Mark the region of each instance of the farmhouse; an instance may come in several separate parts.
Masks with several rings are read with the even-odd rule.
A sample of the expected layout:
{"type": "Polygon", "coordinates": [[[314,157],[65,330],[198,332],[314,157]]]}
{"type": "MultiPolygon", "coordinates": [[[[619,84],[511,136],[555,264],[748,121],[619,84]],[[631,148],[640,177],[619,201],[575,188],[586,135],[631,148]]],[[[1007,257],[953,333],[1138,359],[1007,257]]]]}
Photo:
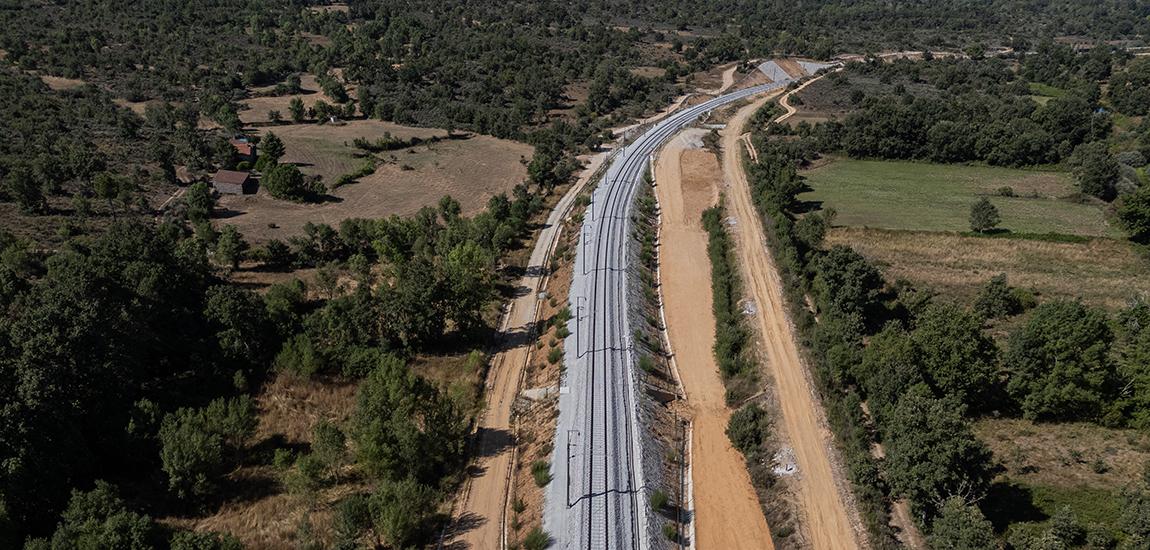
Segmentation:
{"type": "Polygon", "coordinates": [[[254,162],[257,157],[257,146],[245,138],[236,138],[230,140],[230,143],[236,151],[236,153],[240,161],[254,162]]]}
{"type": "Polygon", "coordinates": [[[248,172],[225,170],[219,170],[212,178],[213,187],[221,194],[252,194],[256,192],[256,183],[248,172]]]}

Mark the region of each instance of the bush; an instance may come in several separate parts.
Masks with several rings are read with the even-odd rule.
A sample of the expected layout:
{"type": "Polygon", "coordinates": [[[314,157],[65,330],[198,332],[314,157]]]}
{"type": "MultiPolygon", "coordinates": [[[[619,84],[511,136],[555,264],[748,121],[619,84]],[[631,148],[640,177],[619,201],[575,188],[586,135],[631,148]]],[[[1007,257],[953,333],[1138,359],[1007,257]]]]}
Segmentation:
{"type": "Polygon", "coordinates": [[[1018,297],[1007,283],[1007,278],[1005,273],[993,277],[982,287],[975,301],[974,310],[985,319],[997,319],[1017,314],[1022,311],[1022,304],[1018,297]]]}
{"type": "Polygon", "coordinates": [[[753,403],[744,406],[731,415],[726,432],[734,447],[746,456],[749,460],[757,454],[761,448],[764,441],[764,436],[770,428],[770,420],[766,411],[757,404],[753,403]]]}
{"type": "Polygon", "coordinates": [[[240,450],[254,431],[257,423],[254,403],[246,396],[230,399],[219,398],[213,401],[206,407],[201,409],[182,408],[164,417],[159,434],[163,470],[169,476],[169,488],[182,498],[206,496],[215,490],[214,480],[226,472],[240,450]]]}
{"type": "Polygon", "coordinates": [[[1015,192],[1012,187],[1008,186],[999,187],[996,191],[996,195],[1004,197],[1014,197],[1016,196],[1015,192]]]}
{"type": "Polygon", "coordinates": [[[657,511],[661,511],[665,509],[669,502],[668,496],[663,490],[655,490],[650,497],[650,504],[653,510],[657,511]]]}
{"type": "Polygon", "coordinates": [[[678,540],[679,532],[678,534],[678,529],[675,524],[671,522],[666,522],[663,526],[662,530],[664,535],[668,540],[673,541],[678,540]]]}
{"type": "Polygon", "coordinates": [[[550,466],[548,462],[539,460],[533,463],[531,467],[532,475],[537,486],[542,487],[546,486],[552,479],[552,477],[549,470],[550,466]]]}
{"type": "Polygon", "coordinates": [[[550,546],[551,540],[550,538],[540,527],[536,527],[526,536],[523,542],[523,546],[525,550],[543,550],[550,546]]]}
{"type": "Polygon", "coordinates": [[[560,348],[554,348],[549,351],[547,359],[550,364],[556,364],[562,360],[563,356],[563,350],[560,348]]]}
{"type": "Polygon", "coordinates": [[[274,363],[278,371],[291,373],[308,379],[323,368],[324,361],[321,355],[314,347],[310,338],[303,334],[297,334],[285,343],[282,349],[276,356],[274,363]]]}

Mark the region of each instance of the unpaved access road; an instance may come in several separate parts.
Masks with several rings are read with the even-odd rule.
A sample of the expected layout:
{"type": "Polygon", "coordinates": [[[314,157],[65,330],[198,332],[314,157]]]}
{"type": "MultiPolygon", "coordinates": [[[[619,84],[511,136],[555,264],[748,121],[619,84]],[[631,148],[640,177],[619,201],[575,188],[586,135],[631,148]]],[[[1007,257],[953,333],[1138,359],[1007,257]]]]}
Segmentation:
{"type": "Polygon", "coordinates": [[[446,547],[458,549],[486,550],[503,548],[503,514],[506,508],[508,478],[513,459],[512,406],[519,389],[519,382],[533,343],[530,335],[537,316],[538,292],[545,281],[547,260],[556,243],[562,219],[568,214],[576,197],[607,157],[606,152],[593,156],[577,183],[557,203],[537,237],[525,274],[519,281],[520,295],[512,301],[500,327],[500,341],[509,345],[492,359],[484,393],[487,408],[478,421],[475,437],[474,462],[469,470],[469,477],[455,506],[453,527],[445,538],[446,547]]]}
{"type": "Polygon", "coordinates": [[[659,154],[655,166],[656,191],[661,210],[659,263],[666,325],[681,382],[685,391],[692,429],[691,444],[693,502],[688,504],[693,514],[695,547],[702,549],[771,549],[774,545],[741,454],[730,444],[725,431],[731,412],[724,403],[725,389],[712,352],[715,330],[712,309],[711,278],[707,252],[707,234],[701,223],[702,212],[717,202],[722,173],[715,154],[697,147],[705,131],[687,130],[667,144],[659,154]]]}
{"type": "Polygon", "coordinates": [[[723,167],[729,187],[730,212],[738,222],[732,226],[743,279],[759,311],[751,320],[762,340],[780,406],[784,439],[792,446],[798,466],[798,501],[805,524],[808,538],[815,549],[854,549],[860,546],[861,531],[856,531],[847,503],[847,488],[836,483],[831,457],[832,435],[826,427],[824,413],[801,358],[793,328],[787,317],[781,280],[766,243],[764,230],[753,204],[742,162],[740,137],[749,116],[770,98],[764,98],[741,108],[722,131],[723,167]]]}

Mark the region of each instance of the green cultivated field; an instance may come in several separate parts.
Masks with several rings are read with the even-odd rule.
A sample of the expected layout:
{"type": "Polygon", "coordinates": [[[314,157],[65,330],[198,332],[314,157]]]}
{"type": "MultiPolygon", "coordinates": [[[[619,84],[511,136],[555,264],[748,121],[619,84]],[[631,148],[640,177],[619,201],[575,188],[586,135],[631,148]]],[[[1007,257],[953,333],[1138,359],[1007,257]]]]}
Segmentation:
{"type": "Polygon", "coordinates": [[[1077,203],[1061,199],[1076,192],[1070,174],[1056,172],[1023,170],[997,167],[838,159],[826,165],[804,173],[813,191],[799,195],[800,200],[821,202],[823,206],[837,209],[836,225],[928,231],[969,231],[969,208],[981,195],[988,195],[1003,217],[999,228],[1018,233],[1054,233],[1087,236],[1122,237],[1121,232],[1106,223],[1102,207],[1091,203],[1077,203]],[[997,189],[1010,186],[1017,197],[997,196],[997,189]]]}

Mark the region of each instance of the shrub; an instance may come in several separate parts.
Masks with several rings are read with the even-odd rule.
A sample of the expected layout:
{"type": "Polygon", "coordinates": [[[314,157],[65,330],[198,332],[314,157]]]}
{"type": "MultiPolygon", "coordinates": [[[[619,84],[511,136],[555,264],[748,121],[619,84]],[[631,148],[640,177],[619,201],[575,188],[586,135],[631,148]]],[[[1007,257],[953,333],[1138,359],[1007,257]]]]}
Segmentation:
{"type": "Polygon", "coordinates": [[[674,523],[668,522],[664,524],[662,531],[664,535],[668,540],[675,541],[678,539],[678,529],[674,523]]]}
{"type": "Polygon", "coordinates": [[[655,372],[656,368],[655,363],[651,357],[644,354],[640,359],[639,364],[643,372],[650,374],[655,372]]]}
{"type": "Polygon", "coordinates": [[[549,470],[550,466],[548,462],[540,460],[533,463],[531,467],[532,475],[537,486],[542,487],[546,486],[552,479],[552,477],[549,470]]]}
{"type": "Polygon", "coordinates": [[[753,403],[744,406],[731,415],[726,432],[733,445],[749,459],[757,453],[763,444],[764,435],[769,428],[770,422],[767,412],[757,404],[753,403]]]}
{"type": "Polygon", "coordinates": [[[523,542],[523,546],[525,550],[545,550],[551,543],[550,537],[539,527],[537,527],[528,533],[523,542]]]}
{"type": "Polygon", "coordinates": [[[650,497],[650,504],[652,508],[657,511],[661,511],[665,509],[669,501],[667,494],[661,490],[655,490],[650,497]]]}
{"type": "Polygon", "coordinates": [[[560,348],[554,348],[549,351],[547,359],[550,364],[556,364],[563,359],[563,350],[560,348]]]}
{"type": "Polygon", "coordinates": [[[280,199],[299,202],[310,201],[316,201],[325,190],[322,183],[316,179],[304,176],[296,166],[288,164],[280,164],[271,169],[262,179],[261,183],[271,196],[280,199]]]}
{"type": "Polygon", "coordinates": [[[1004,197],[1014,197],[1016,196],[1015,192],[1012,187],[1008,186],[999,187],[996,191],[996,195],[1004,197]]]}
{"type": "Polygon", "coordinates": [[[291,373],[305,378],[309,378],[324,367],[323,358],[314,347],[310,338],[303,334],[297,334],[285,343],[282,349],[276,356],[274,363],[278,371],[291,373]]]}
{"type": "Polygon", "coordinates": [[[1020,313],[1022,309],[1019,298],[1008,284],[1006,274],[1002,273],[993,277],[982,287],[975,301],[974,310],[985,319],[993,319],[1002,318],[1020,313]]]}

